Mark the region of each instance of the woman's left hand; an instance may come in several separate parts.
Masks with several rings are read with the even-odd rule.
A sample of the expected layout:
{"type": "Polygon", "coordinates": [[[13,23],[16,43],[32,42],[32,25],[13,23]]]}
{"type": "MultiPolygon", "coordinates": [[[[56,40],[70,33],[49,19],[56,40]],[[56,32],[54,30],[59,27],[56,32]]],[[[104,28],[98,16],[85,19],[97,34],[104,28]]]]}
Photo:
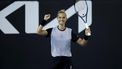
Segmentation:
{"type": "Polygon", "coordinates": [[[91,36],[91,32],[90,28],[91,27],[85,29],[85,35],[87,36],[91,36]]]}

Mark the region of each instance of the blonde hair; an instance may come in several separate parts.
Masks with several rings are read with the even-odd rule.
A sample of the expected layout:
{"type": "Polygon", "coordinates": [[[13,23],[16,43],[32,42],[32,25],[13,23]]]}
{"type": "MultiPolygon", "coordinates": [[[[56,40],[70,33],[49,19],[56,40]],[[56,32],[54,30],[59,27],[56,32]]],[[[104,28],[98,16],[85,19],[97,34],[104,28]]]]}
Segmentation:
{"type": "Polygon", "coordinates": [[[59,10],[57,15],[58,17],[58,14],[63,13],[67,16],[65,12],[65,9],[61,9],[60,12],[59,10]]]}

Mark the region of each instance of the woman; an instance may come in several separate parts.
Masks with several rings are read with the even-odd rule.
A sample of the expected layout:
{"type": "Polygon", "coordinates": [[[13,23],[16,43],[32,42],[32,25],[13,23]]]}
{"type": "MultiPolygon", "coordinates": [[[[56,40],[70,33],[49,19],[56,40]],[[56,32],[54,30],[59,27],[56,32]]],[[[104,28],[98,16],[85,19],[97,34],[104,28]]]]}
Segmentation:
{"type": "Polygon", "coordinates": [[[72,29],[65,26],[67,20],[67,16],[65,12],[65,10],[60,10],[59,12],[58,10],[57,18],[59,25],[56,27],[45,30],[42,30],[44,25],[45,25],[47,20],[50,18],[50,14],[44,16],[44,20],[43,20],[41,25],[39,26],[37,30],[37,34],[41,35],[42,36],[50,37],[51,39],[51,52],[53,64],[52,69],[70,69],[72,65],[71,58],[72,57],[71,50],[71,41],[74,42],[75,42],[82,46],[86,44],[89,36],[88,37],[88,33],[91,33],[90,28],[86,29],[85,30],[85,37],[83,38],[81,38],[76,35],[72,32],[72,29]]]}

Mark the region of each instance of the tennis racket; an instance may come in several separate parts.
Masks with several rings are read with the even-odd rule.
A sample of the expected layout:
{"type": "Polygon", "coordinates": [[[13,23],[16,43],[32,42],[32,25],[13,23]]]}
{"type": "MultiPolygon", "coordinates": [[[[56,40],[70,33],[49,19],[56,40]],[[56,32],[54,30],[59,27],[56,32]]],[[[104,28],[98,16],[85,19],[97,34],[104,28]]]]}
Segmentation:
{"type": "MultiPolygon", "coordinates": [[[[78,16],[80,17],[85,24],[85,28],[88,29],[89,27],[87,23],[87,19],[88,11],[88,5],[86,0],[75,0],[74,7],[75,12],[76,11],[78,16]]],[[[91,35],[91,33],[88,33],[88,35],[91,35]]]]}

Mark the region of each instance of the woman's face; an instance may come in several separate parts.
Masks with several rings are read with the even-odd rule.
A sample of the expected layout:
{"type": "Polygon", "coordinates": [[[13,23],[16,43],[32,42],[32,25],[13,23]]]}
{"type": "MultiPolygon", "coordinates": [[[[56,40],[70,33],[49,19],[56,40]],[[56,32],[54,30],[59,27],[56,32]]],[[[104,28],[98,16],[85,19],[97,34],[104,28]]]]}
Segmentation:
{"type": "Polygon", "coordinates": [[[61,25],[65,25],[65,24],[67,20],[66,14],[64,13],[59,13],[57,17],[58,23],[61,25]]]}

